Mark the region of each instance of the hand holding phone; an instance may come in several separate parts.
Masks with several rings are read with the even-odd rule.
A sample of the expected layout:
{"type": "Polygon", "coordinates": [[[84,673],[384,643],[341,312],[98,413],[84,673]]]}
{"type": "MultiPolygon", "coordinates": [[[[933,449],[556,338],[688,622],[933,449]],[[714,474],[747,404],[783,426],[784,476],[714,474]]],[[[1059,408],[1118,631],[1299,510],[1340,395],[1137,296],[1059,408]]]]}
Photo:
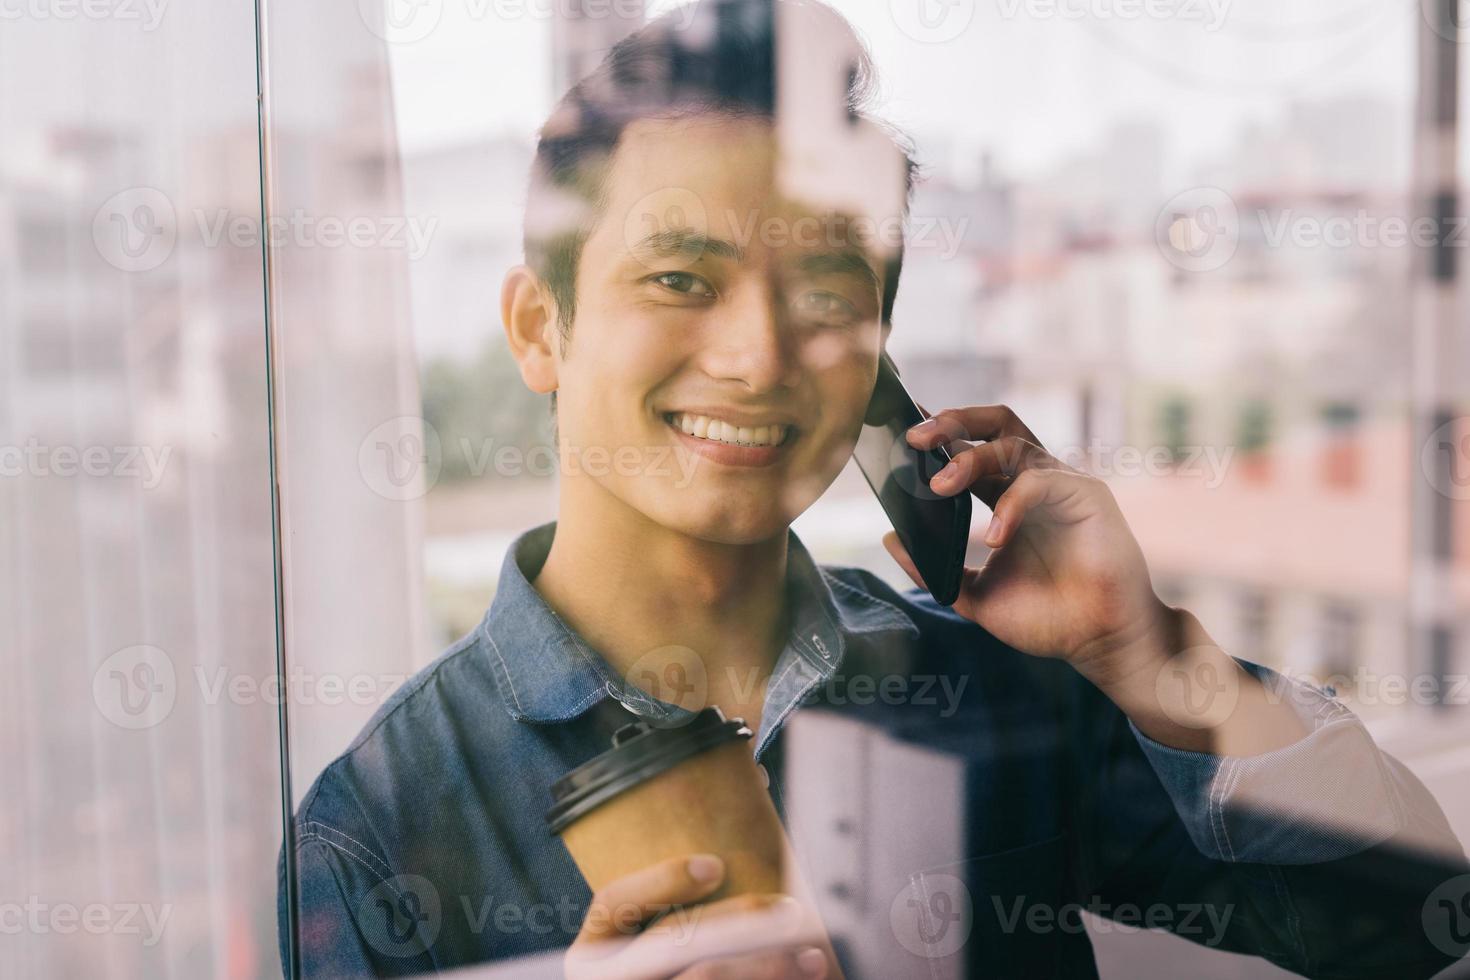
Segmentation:
{"type": "Polygon", "coordinates": [[[928,418],[900,382],[896,368],[885,351],[880,357],[878,377],[853,456],[936,602],[950,606],[960,593],[971,518],[971,501],[968,492],[945,498],[931,490],[928,483],[952,458],[942,445],[926,451],[908,445],[906,431],[928,418]]]}

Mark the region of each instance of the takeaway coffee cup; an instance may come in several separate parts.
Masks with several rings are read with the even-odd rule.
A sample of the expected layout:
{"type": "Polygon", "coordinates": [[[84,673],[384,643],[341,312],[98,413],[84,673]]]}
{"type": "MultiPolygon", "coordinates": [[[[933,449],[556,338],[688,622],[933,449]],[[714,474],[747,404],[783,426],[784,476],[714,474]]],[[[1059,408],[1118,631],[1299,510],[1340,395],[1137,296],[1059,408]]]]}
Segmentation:
{"type": "Polygon", "coordinates": [[[618,728],[605,752],[556,781],[551,788],[553,804],[545,816],[551,832],[558,833],[594,892],[613,880],[666,859],[710,852],[723,858],[726,868],[725,884],[705,901],[716,901],[733,895],[782,892],[787,850],[786,836],[748,746],[751,732],[741,719],[726,719],[719,708],[704,708],[687,725],[663,730],[640,721],[618,728]]]}

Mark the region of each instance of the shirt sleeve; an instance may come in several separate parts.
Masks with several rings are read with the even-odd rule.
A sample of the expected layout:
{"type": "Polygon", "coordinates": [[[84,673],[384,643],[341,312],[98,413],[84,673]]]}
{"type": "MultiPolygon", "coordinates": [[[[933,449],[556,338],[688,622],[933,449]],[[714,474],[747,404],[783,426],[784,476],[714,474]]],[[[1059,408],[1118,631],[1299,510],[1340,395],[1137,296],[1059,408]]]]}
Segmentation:
{"type": "MultiPolygon", "coordinates": [[[[441,916],[438,894],[426,880],[413,875],[395,875],[380,858],[358,844],[355,838],[318,823],[298,820],[296,858],[298,917],[298,957],[302,979],[402,976],[434,971],[435,965],[429,953],[441,916]]],[[[285,868],[283,859],[278,862],[278,926],[284,975],[289,976],[289,922],[286,905],[285,868]]]]}
{"type": "MultiPolygon", "coordinates": [[[[1075,770],[1075,889],[1106,909],[1154,906],[1214,910],[1221,925],[1212,933],[1172,926],[1180,937],[1214,948],[1260,956],[1295,974],[1335,978],[1428,977],[1438,974],[1466,949],[1452,942],[1436,903],[1470,877],[1462,848],[1431,793],[1403,766],[1376,747],[1357,718],[1325,692],[1303,685],[1271,691],[1290,696],[1309,733],[1284,749],[1254,757],[1224,757],[1174,750],[1146,739],[1105,695],[1080,678],[1070,752],[1075,770]]],[[[1246,663],[1242,666],[1270,686],[1281,682],[1269,672],[1246,663]]]]}
{"type": "Polygon", "coordinates": [[[1360,719],[1327,691],[1245,661],[1237,661],[1266,687],[1268,696],[1292,707],[1308,732],[1296,744],[1253,757],[1220,756],[1176,749],[1151,740],[1129,721],[1130,728],[1173,803],[1194,845],[1208,858],[1227,862],[1290,865],[1320,864],[1360,852],[1398,835],[1410,824],[1413,802],[1405,789],[1411,782],[1401,764],[1378,749],[1360,719]]]}

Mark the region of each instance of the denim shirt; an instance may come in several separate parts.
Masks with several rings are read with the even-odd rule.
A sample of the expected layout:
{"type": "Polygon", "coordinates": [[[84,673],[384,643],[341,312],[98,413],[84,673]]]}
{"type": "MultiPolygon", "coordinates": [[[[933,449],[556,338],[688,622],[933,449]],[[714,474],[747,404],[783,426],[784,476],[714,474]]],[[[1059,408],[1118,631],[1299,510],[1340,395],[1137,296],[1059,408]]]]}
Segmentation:
{"type": "MultiPolygon", "coordinates": [[[[1309,734],[1291,747],[1253,758],[1223,758],[1169,748],[1147,739],[1102,695],[1064,663],[1019,654],[918,590],[898,593],[865,570],[818,566],[793,532],[789,535],[787,571],[792,630],[770,676],[754,748],[783,821],[793,792],[784,745],[793,714],[848,719],[899,743],[959,760],[967,826],[951,857],[975,896],[974,921],[959,958],[977,976],[1096,976],[1086,932],[1017,927],[1008,903],[1087,909],[1105,918],[1134,907],[1174,910],[1154,924],[1220,948],[1253,953],[1299,973],[1341,976],[1430,976],[1450,960],[1420,919],[1427,895],[1463,868],[1463,853],[1433,799],[1399,763],[1379,751],[1352,713],[1325,693],[1244,664],[1301,715],[1309,734]],[[1183,928],[1186,908],[1226,908],[1213,932],[1183,928]],[[902,697],[854,696],[886,689],[902,697]]],[[[592,896],[564,846],[543,823],[552,781],[605,749],[610,732],[635,716],[676,722],[682,709],[631,687],[549,607],[531,583],[550,549],[554,523],[519,536],[505,559],[494,600],[480,626],[403,685],[309,789],[294,820],[302,974],[308,976],[407,975],[557,950],[573,940],[592,896]]],[[[279,908],[283,962],[287,939],[283,859],[279,908]]],[[[929,976],[930,965],[917,958],[911,976],[929,976]]],[[[834,787],[859,774],[833,770],[834,787]]],[[[870,805],[904,807],[915,802],[879,799],[870,805]]]]}

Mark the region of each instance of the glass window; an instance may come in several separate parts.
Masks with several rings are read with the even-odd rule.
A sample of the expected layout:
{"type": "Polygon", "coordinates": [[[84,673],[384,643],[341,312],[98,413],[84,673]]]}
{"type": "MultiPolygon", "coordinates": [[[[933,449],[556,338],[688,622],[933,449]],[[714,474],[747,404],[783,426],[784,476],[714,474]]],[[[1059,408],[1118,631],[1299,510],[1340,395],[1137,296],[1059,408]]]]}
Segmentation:
{"type": "Polygon", "coordinates": [[[259,977],[279,971],[275,921],[276,859],[282,835],[277,738],[276,655],[253,9],[248,5],[103,4],[9,4],[0,31],[0,518],[0,753],[6,761],[0,856],[6,870],[0,896],[0,976],[259,977]]]}
{"type": "MultiPolygon", "coordinates": [[[[466,968],[472,976],[669,976],[712,955],[693,850],[718,852],[728,893],[793,892],[817,961],[856,977],[1275,975],[1262,954],[1296,971],[1369,975],[1470,953],[1466,736],[1470,444],[1463,370],[1461,61],[1467,38],[1450,1],[1345,5],[1326,0],[366,0],[332,3],[0,3],[0,734],[12,803],[0,818],[0,976],[237,977],[402,974],[466,968]],[[663,858],[678,881],[626,924],[600,923],[593,893],[663,858]],[[874,424],[878,387],[915,396],[909,423],[947,408],[944,445],[920,456],[874,424]],[[943,448],[960,459],[962,509],[926,481],[943,448]],[[851,449],[877,429],[893,471],[864,474],[851,449]],[[883,543],[896,523],[924,574],[883,543]],[[1413,811],[1415,837],[1381,822],[1413,811]]],[[[782,934],[757,915],[732,917],[745,942],[782,934]]]]}

